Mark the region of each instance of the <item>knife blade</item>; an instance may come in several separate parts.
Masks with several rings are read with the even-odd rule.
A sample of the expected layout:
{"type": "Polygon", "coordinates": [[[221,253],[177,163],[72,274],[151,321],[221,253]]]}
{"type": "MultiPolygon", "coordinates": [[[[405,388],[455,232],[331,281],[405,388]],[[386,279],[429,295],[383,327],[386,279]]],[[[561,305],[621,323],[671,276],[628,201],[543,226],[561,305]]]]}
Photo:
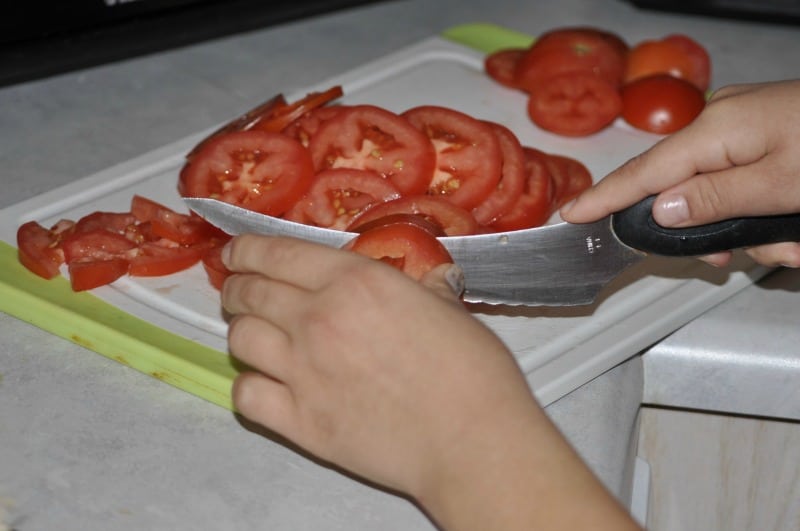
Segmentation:
{"type": "MultiPolygon", "coordinates": [[[[464,296],[465,301],[495,304],[536,306],[571,306],[591,304],[606,285],[624,270],[650,254],[679,257],[703,255],[748,246],[787,241],[800,241],[800,214],[737,218],[706,225],[681,229],[664,228],[655,223],[651,213],[655,197],[651,196],[624,210],[593,223],[579,224],[561,223],[517,231],[438,238],[464,272],[466,286],[464,296]]],[[[262,214],[209,198],[183,198],[189,208],[228,234],[249,233],[295,237],[339,248],[358,234],[305,225],[262,214]]]]}

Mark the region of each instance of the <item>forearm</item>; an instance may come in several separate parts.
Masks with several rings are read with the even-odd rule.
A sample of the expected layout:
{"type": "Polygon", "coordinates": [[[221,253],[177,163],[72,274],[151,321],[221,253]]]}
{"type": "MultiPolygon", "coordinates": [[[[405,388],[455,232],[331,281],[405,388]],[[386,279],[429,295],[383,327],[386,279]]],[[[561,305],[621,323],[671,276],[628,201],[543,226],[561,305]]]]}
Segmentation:
{"type": "MultiPolygon", "coordinates": [[[[420,496],[419,501],[437,522],[445,529],[462,531],[475,530],[563,530],[589,529],[618,531],[640,529],[624,509],[585,465],[541,409],[536,406],[528,417],[529,422],[511,426],[499,426],[490,433],[471,433],[460,448],[453,448],[440,472],[420,496]]],[[[509,422],[513,422],[513,416],[509,415],[509,422]]]]}

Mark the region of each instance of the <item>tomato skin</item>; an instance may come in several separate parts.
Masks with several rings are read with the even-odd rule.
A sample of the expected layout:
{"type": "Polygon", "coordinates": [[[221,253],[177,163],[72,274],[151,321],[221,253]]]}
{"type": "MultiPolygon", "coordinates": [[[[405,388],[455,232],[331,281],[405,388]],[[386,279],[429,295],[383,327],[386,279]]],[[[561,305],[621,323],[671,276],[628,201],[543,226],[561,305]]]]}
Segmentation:
{"type": "Polygon", "coordinates": [[[504,232],[525,229],[540,226],[545,223],[552,213],[553,184],[547,162],[549,155],[539,150],[527,146],[523,147],[526,163],[526,179],[524,188],[520,196],[509,211],[493,221],[489,228],[497,232],[504,232]]]}
{"type": "Polygon", "coordinates": [[[509,49],[502,49],[489,54],[484,58],[484,69],[487,75],[495,81],[509,88],[518,89],[522,88],[518,82],[516,73],[518,64],[526,50],[521,48],[511,48],[509,49]]]}
{"type": "Polygon", "coordinates": [[[550,172],[553,185],[552,210],[556,210],[574,198],[582,192],[592,186],[593,182],[591,174],[584,164],[573,158],[555,154],[548,154],[545,163],[550,172]]]}
{"type": "Polygon", "coordinates": [[[502,169],[501,178],[497,185],[479,205],[472,209],[472,213],[478,223],[482,225],[487,225],[510,210],[521,194],[525,186],[526,172],[526,161],[523,148],[515,134],[509,129],[503,125],[491,122],[487,122],[492,128],[498,140],[502,154],[502,169]]]}
{"type": "Polygon", "coordinates": [[[622,102],[619,92],[615,86],[594,74],[582,72],[574,72],[563,74],[550,78],[530,94],[527,110],[532,121],[541,128],[561,135],[574,137],[587,136],[603,129],[612,123],[619,115],[622,109],[622,102]]]}
{"type": "Polygon", "coordinates": [[[544,34],[537,39],[518,62],[516,73],[516,82],[524,91],[533,92],[544,82],[553,77],[568,73],[591,73],[602,78],[615,87],[621,83],[625,67],[627,47],[623,40],[614,34],[599,29],[587,27],[567,27],[553,30],[544,34]]]}
{"type": "Polygon", "coordinates": [[[77,292],[92,289],[109,284],[122,277],[128,272],[129,266],[128,260],[124,258],[109,258],[101,260],[76,261],[69,264],[68,268],[70,279],[70,283],[73,290],[77,292]]]}
{"type": "Polygon", "coordinates": [[[362,233],[346,244],[343,248],[384,262],[395,267],[418,281],[426,273],[438,265],[446,263],[453,263],[453,259],[445,247],[432,234],[416,225],[404,223],[393,223],[385,225],[378,226],[362,233]]]}
{"type": "Polygon", "coordinates": [[[670,134],[684,127],[693,121],[705,107],[706,102],[703,92],[688,81],[665,74],[658,74],[649,77],[638,79],[624,86],[622,90],[623,109],[622,116],[633,127],[646,131],[659,134],[670,134]]]}
{"type": "Polygon", "coordinates": [[[660,40],[646,40],[636,45],[629,53],[625,71],[624,80],[626,84],[638,79],[658,74],[668,74],[688,81],[703,91],[708,90],[710,79],[710,60],[708,54],[700,44],[685,35],[675,34],[660,40]]]}
{"type": "Polygon", "coordinates": [[[354,218],[376,204],[401,197],[398,189],[387,179],[372,171],[343,168],[333,168],[317,173],[307,194],[297,202],[293,208],[285,215],[285,219],[311,225],[340,230],[344,230],[354,218]]]}
{"type": "Polygon", "coordinates": [[[502,172],[502,150],[493,129],[490,125],[459,111],[446,107],[427,105],[413,108],[404,112],[403,116],[416,128],[429,138],[435,148],[435,170],[427,188],[428,194],[445,198],[456,205],[469,210],[481,203],[497,185],[500,180],[502,172]]]}
{"type": "Polygon", "coordinates": [[[23,224],[18,228],[16,237],[18,250],[18,258],[24,267],[41,277],[47,279],[53,278],[59,274],[60,265],[64,263],[64,255],[61,245],[62,234],[68,233],[74,230],[74,223],[70,222],[68,226],[63,225],[59,231],[56,227],[49,230],[34,221],[30,221],[23,224]]]}
{"type": "Polygon", "coordinates": [[[211,197],[272,216],[279,216],[288,210],[306,191],[310,185],[314,170],[309,153],[299,142],[279,133],[251,130],[229,133],[213,138],[185,164],[180,173],[178,189],[181,195],[187,197],[211,197]]]}
{"type": "Polygon", "coordinates": [[[409,214],[421,216],[439,227],[449,236],[455,236],[475,234],[478,228],[478,223],[469,211],[455,205],[443,198],[436,196],[421,195],[419,196],[407,196],[376,205],[355,218],[347,230],[357,232],[361,226],[380,218],[395,214],[409,214]]]}
{"type": "Polygon", "coordinates": [[[429,139],[400,116],[383,108],[371,105],[355,105],[342,110],[335,116],[322,122],[310,141],[309,148],[316,171],[340,167],[374,171],[390,181],[403,194],[421,194],[427,187],[433,174],[435,159],[435,151],[429,139]]]}

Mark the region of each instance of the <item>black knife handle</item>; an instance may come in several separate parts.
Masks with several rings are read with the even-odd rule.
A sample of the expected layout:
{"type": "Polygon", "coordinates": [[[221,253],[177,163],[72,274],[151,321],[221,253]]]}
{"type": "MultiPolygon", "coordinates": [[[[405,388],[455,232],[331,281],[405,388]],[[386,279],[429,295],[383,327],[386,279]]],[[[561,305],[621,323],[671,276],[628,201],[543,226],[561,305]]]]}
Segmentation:
{"type": "Polygon", "coordinates": [[[612,228],[619,240],[631,247],[647,253],[668,256],[699,256],[739,248],[779,242],[792,241],[800,242],[800,214],[736,218],[699,226],[676,229],[663,227],[657,224],[652,216],[652,207],[656,196],[649,196],[640,202],[612,215],[612,228]]]}

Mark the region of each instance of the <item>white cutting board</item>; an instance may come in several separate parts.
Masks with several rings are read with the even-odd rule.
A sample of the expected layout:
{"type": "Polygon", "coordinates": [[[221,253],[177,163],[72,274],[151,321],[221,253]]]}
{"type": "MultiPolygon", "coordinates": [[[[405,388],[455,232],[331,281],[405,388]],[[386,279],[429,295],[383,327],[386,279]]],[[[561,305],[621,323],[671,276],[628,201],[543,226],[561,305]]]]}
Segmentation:
{"type": "MultiPolygon", "coordinates": [[[[480,305],[470,307],[474,314],[495,330],[514,352],[538,398],[545,406],[637,353],[762,276],[767,271],[741,258],[733,268],[718,271],[695,260],[649,258],[622,275],[605,290],[596,305],[574,308],[527,308],[480,305]]],[[[525,113],[525,95],[495,84],[483,73],[483,53],[439,37],[434,37],[311,87],[287,95],[289,101],[340,83],[345,91],[344,103],[370,103],[398,112],[423,103],[449,106],[476,117],[506,124],[526,144],[544,151],[568,155],[582,161],[597,179],[657,141],[660,137],[631,129],[620,121],[600,133],[587,138],[573,139],[550,134],[533,126],[525,113]]],[[[0,239],[14,246],[16,226],[32,218],[47,226],[62,218],[75,219],[95,210],[127,211],[133,194],[143,195],[185,212],[175,185],[186,152],[209,131],[205,131],[82,179],[64,187],[0,211],[0,239]]],[[[221,313],[218,293],[208,285],[201,265],[185,272],[162,278],[125,278],[93,292],[100,300],[169,332],[218,350],[207,355],[224,357],[226,325],[221,313]]],[[[135,367],[136,345],[119,344],[118,349],[127,348],[125,362],[135,367]]],[[[195,393],[191,382],[179,374],[169,382],[195,393]]],[[[217,385],[228,386],[230,377],[226,374],[217,385]]],[[[15,314],[10,304],[0,309],[15,314]]],[[[100,345],[96,350],[108,355],[100,345]]]]}

